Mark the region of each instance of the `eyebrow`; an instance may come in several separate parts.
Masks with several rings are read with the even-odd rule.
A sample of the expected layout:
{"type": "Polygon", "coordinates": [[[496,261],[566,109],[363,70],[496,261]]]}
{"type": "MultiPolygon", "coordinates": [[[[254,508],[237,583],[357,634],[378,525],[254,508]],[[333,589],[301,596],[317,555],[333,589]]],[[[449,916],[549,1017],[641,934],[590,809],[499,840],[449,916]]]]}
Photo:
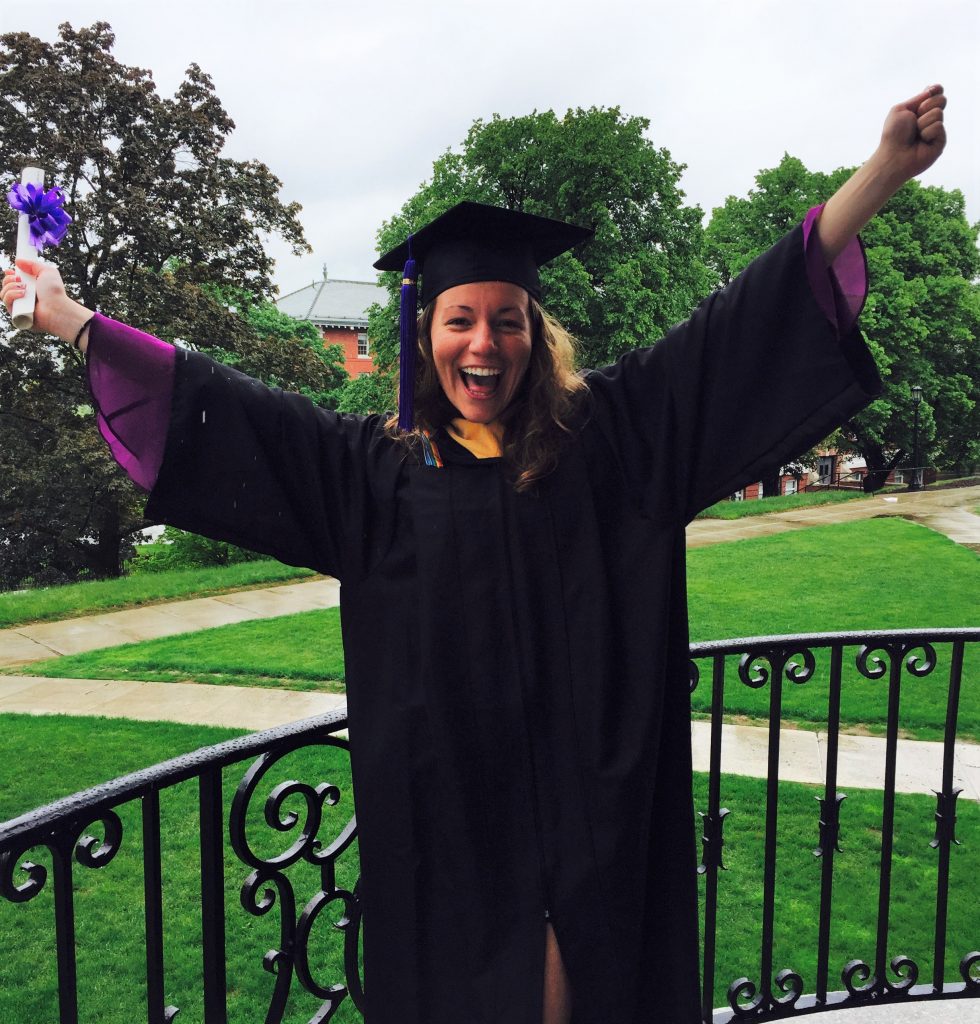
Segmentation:
{"type": "MultiPolygon", "coordinates": [[[[495,315],[500,315],[506,313],[518,312],[525,316],[528,314],[518,305],[511,305],[495,311],[495,315]]],[[[446,311],[453,309],[460,309],[472,313],[474,309],[468,305],[460,304],[452,304],[446,307],[446,311]]]]}

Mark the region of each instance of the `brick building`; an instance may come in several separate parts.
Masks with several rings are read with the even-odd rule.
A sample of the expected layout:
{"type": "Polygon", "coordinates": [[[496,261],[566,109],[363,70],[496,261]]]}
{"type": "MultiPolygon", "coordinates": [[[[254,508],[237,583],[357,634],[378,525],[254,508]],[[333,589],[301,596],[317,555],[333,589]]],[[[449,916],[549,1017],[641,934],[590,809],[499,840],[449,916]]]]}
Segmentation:
{"type": "Polygon", "coordinates": [[[385,289],[373,282],[328,279],[325,272],[324,279],[281,297],[275,304],[281,311],[297,319],[310,321],[319,328],[325,344],[340,344],[344,350],[345,368],[351,379],[370,372],[375,368],[368,332],[367,310],[375,303],[385,304],[388,296],[385,289]]]}

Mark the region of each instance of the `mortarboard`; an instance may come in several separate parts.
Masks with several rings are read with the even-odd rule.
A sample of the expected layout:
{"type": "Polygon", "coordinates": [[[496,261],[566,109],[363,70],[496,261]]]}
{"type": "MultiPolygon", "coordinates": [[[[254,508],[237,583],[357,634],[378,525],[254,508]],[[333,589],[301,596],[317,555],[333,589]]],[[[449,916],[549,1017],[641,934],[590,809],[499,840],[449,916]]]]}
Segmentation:
{"type": "Polygon", "coordinates": [[[410,431],[414,425],[414,391],[417,311],[416,306],[416,285],[418,274],[422,274],[421,301],[425,306],[444,290],[457,285],[482,281],[506,281],[521,286],[537,301],[541,293],[538,268],[593,235],[594,231],[563,222],[498,207],[467,201],[458,204],[407,238],[402,244],[382,256],[374,265],[376,270],[391,271],[403,270],[400,315],[399,429],[410,431]]]}

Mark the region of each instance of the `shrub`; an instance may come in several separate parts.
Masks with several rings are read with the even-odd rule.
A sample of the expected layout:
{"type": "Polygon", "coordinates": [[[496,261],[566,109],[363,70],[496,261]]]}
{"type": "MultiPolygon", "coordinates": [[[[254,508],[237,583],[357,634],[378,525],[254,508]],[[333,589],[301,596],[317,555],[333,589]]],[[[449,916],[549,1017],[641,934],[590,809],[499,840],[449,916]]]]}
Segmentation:
{"type": "Polygon", "coordinates": [[[168,526],[161,537],[153,543],[140,547],[136,556],[128,563],[127,568],[130,573],[141,573],[165,571],[186,568],[221,566],[268,558],[268,556],[244,549],[229,543],[214,540],[168,526]]]}

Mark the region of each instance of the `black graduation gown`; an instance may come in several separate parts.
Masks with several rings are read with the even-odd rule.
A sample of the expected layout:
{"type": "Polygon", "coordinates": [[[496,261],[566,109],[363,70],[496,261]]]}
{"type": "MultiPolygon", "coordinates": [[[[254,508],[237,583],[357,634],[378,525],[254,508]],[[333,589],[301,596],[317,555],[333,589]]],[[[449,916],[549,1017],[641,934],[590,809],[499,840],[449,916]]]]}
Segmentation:
{"type": "Polygon", "coordinates": [[[612,366],[590,374],[579,427],[552,474],[526,494],[515,493],[501,460],[477,460],[444,436],[444,468],[429,467],[384,436],[380,419],[334,415],[192,354],[180,359],[166,458],[147,509],[151,517],[257,549],[339,577],[362,875],[366,1024],[541,1024],[545,911],[553,922],[573,991],[575,1022],[694,1024],[699,1018],[696,862],[691,783],[684,526],[696,512],[806,449],[865,404],[881,384],[857,332],[839,340],[811,297],[800,229],[796,229],[652,348],[628,353],[612,366]]]}

